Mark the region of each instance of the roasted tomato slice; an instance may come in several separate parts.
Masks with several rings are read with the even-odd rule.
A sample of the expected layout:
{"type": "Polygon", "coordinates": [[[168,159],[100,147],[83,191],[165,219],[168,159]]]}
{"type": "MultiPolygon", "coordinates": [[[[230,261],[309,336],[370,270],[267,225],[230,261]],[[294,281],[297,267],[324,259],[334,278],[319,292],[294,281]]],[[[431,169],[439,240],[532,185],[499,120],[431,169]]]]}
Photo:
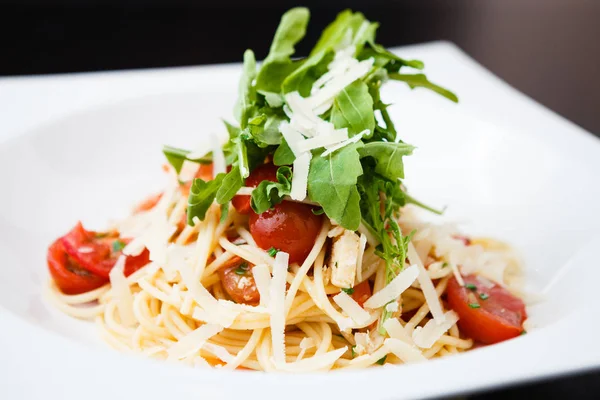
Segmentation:
{"type": "Polygon", "coordinates": [[[219,269],[219,274],[223,288],[234,302],[244,304],[255,305],[259,303],[260,297],[252,272],[253,265],[236,256],[227,262],[224,266],[219,269]]]}
{"type": "Polygon", "coordinates": [[[524,331],[523,324],[527,316],[523,301],[495,282],[491,285],[475,275],[464,276],[465,286],[461,286],[454,277],[449,281],[447,291],[447,299],[450,307],[459,314],[458,325],[462,332],[469,337],[484,344],[494,344],[518,336],[524,331]]]}

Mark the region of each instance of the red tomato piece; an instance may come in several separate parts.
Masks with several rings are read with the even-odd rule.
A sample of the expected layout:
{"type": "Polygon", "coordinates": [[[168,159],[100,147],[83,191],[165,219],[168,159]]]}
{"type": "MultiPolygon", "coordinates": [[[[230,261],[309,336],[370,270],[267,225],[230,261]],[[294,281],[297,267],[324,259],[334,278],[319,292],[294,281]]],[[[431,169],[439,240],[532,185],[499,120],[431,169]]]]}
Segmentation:
{"type": "Polygon", "coordinates": [[[49,247],[47,255],[47,262],[50,274],[55,283],[62,292],[69,295],[81,294],[95,289],[107,283],[108,279],[99,276],[81,268],[68,256],[60,239],[57,240],[49,247]]]}
{"type": "Polygon", "coordinates": [[[261,299],[251,270],[254,266],[239,257],[235,256],[219,269],[219,274],[223,288],[236,303],[240,303],[252,305],[257,305],[261,299]]]}
{"type": "Polygon", "coordinates": [[[304,261],[314,244],[322,225],[322,216],[314,214],[310,205],[289,201],[285,201],[260,214],[251,212],[249,219],[250,232],[259,247],[266,250],[272,248],[289,253],[289,263],[296,262],[300,263],[304,261]]]}
{"type": "Polygon", "coordinates": [[[152,195],[147,198],[137,205],[134,210],[134,213],[138,213],[151,210],[153,208],[154,208],[161,198],[162,197],[162,193],[158,193],[153,195],[152,195]]]}
{"type": "Polygon", "coordinates": [[[366,280],[353,287],[353,292],[351,296],[362,308],[365,301],[372,296],[372,292],[370,284],[368,280],[366,280]]]}
{"type": "Polygon", "coordinates": [[[205,181],[209,181],[213,179],[213,164],[211,163],[209,164],[200,164],[200,166],[195,176],[197,178],[201,179],[205,181]]]}
{"type": "Polygon", "coordinates": [[[527,316],[523,301],[512,294],[498,284],[488,287],[475,275],[464,276],[465,286],[460,286],[454,277],[449,281],[447,291],[447,298],[450,308],[457,312],[460,318],[458,322],[459,327],[464,334],[477,341],[487,344],[497,343],[520,335],[524,330],[522,325],[527,316]]]}
{"type": "MultiPolygon", "coordinates": [[[[104,278],[108,278],[111,270],[122,253],[122,249],[130,240],[120,238],[114,234],[105,235],[90,231],[85,230],[80,221],[69,233],[59,239],[64,247],[66,252],[77,264],[82,269],[86,270],[104,278]]],[[[139,256],[127,256],[124,271],[126,276],[141,268],[149,262],[149,254],[146,248],[139,256]]]]}
{"type": "MultiPolygon", "coordinates": [[[[255,187],[265,180],[276,182],[277,178],[276,176],[278,167],[271,163],[263,164],[255,168],[246,180],[244,185],[247,187],[255,187]]],[[[248,214],[252,211],[250,202],[251,200],[251,196],[245,195],[236,195],[232,200],[232,204],[239,214],[248,214]]]]}

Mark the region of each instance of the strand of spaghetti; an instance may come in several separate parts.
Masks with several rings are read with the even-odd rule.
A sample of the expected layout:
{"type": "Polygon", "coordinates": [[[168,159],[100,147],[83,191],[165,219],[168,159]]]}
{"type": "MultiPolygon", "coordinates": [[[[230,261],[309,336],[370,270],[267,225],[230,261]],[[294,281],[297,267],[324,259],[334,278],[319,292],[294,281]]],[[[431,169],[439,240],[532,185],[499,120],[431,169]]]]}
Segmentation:
{"type": "Polygon", "coordinates": [[[321,331],[321,340],[317,349],[316,354],[325,354],[331,346],[332,338],[332,331],[330,325],[324,322],[320,322],[318,325],[321,331]]]}
{"type": "Polygon", "coordinates": [[[170,333],[166,329],[155,324],[154,319],[151,315],[148,305],[150,299],[149,296],[150,296],[148,292],[143,291],[134,297],[134,302],[133,311],[136,319],[138,323],[142,326],[148,331],[157,336],[167,338],[171,337],[170,333]]]}
{"type": "Polygon", "coordinates": [[[62,301],[57,295],[58,289],[53,285],[49,285],[45,291],[45,296],[49,302],[51,302],[58,309],[62,312],[75,318],[82,319],[93,319],[102,314],[105,308],[105,304],[99,304],[95,306],[89,307],[75,307],[68,304],[62,301]]]}
{"type": "Polygon", "coordinates": [[[118,303],[114,301],[110,301],[106,306],[104,313],[104,320],[106,324],[107,329],[113,332],[117,335],[125,337],[130,337],[134,335],[135,329],[130,326],[116,320],[115,316],[118,315],[118,303]]]}
{"type": "Polygon", "coordinates": [[[216,207],[209,208],[206,218],[202,223],[202,225],[199,229],[198,237],[196,241],[196,248],[192,259],[193,271],[193,279],[198,282],[202,277],[209,257],[211,252],[211,245],[213,241],[213,236],[217,222],[216,207]]]}
{"type": "Polygon", "coordinates": [[[251,335],[246,344],[241,351],[238,352],[234,359],[230,362],[226,364],[225,369],[235,369],[245,361],[251,354],[256,348],[260,340],[263,333],[263,329],[258,329],[253,331],[251,335]]]}
{"type": "MultiPolygon", "coordinates": [[[[311,339],[314,343],[318,344],[322,343],[322,339],[321,335],[317,332],[317,330],[313,328],[312,323],[303,322],[296,324],[296,326],[305,333],[307,337],[311,339]]],[[[325,351],[321,351],[322,354],[325,351]]],[[[327,349],[326,347],[325,352],[327,349]]]]}
{"type": "Polygon", "coordinates": [[[266,258],[262,255],[258,256],[255,252],[248,251],[245,247],[241,246],[237,246],[229,241],[224,237],[219,238],[219,244],[227,251],[244,259],[255,265],[259,264],[264,263],[271,267],[273,266],[274,260],[273,258],[267,256],[266,258]]]}
{"type": "Polygon", "coordinates": [[[389,348],[382,346],[374,352],[370,354],[366,354],[353,359],[349,362],[347,366],[343,367],[346,369],[350,369],[365,368],[371,366],[384,357],[389,353],[389,348]]]}
{"type": "MultiPolygon", "coordinates": [[[[429,312],[429,306],[426,301],[419,309],[415,314],[407,323],[405,326],[406,331],[412,334],[412,332],[415,328],[425,317],[429,312]]],[[[437,295],[439,299],[447,287],[448,278],[445,278],[440,281],[435,289],[437,295]]]]}
{"type": "Polygon", "coordinates": [[[175,206],[171,212],[168,218],[168,221],[169,225],[177,225],[178,223],[182,218],[185,213],[187,205],[187,199],[182,197],[177,202],[175,206]]]}
{"type": "Polygon", "coordinates": [[[416,264],[419,270],[418,280],[433,317],[435,321],[439,324],[443,323],[445,319],[444,313],[439,298],[440,294],[435,295],[435,289],[432,282],[427,273],[422,261],[419,257],[412,243],[408,243],[407,255],[412,265],[416,264]]]}
{"type": "Polygon", "coordinates": [[[250,245],[254,247],[258,247],[254,239],[248,230],[246,229],[242,226],[236,226],[236,231],[240,236],[242,238],[250,245]]]}
{"type": "Polygon", "coordinates": [[[100,335],[109,345],[117,350],[122,352],[127,353],[131,351],[130,347],[119,339],[106,329],[102,315],[98,315],[96,318],[96,326],[98,327],[100,335]]]}
{"type": "Polygon", "coordinates": [[[70,295],[64,294],[57,289],[54,281],[50,280],[49,283],[50,287],[54,290],[54,293],[58,300],[66,304],[72,305],[76,305],[81,304],[92,302],[97,300],[105,293],[110,290],[110,284],[106,284],[98,288],[91,291],[79,294],[74,295],[70,295]]]}
{"type": "Polygon", "coordinates": [[[322,225],[321,230],[318,235],[312,248],[302,265],[289,288],[287,294],[285,301],[285,315],[286,317],[289,313],[292,303],[301,284],[308,271],[312,266],[321,251],[326,240],[330,225],[326,220],[322,225]]]}
{"type": "Polygon", "coordinates": [[[465,349],[471,348],[473,345],[473,340],[471,339],[461,339],[446,335],[442,335],[438,340],[437,343],[440,343],[444,345],[451,346],[458,348],[465,349]]]}
{"type": "Polygon", "coordinates": [[[271,334],[267,331],[263,336],[255,352],[258,361],[262,370],[268,372],[274,371],[276,369],[271,360],[271,334]]]}
{"type": "Polygon", "coordinates": [[[235,257],[233,253],[227,251],[216,257],[206,268],[204,274],[202,278],[204,285],[204,280],[209,276],[216,272],[219,268],[232,258],[235,257]]]}

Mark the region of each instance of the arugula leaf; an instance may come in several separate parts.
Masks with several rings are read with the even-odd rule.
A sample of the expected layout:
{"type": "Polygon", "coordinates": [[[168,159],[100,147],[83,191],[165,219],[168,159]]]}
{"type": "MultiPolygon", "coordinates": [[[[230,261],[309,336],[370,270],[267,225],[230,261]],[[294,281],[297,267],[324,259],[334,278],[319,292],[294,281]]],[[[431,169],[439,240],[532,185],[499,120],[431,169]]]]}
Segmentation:
{"type": "Polygon", "coordinates": [[[184,162],[186,160],[198,163],[207,164],[212,163],[212,152],[207,153],[205,156],[200,159],[195,160],[191,160],[186,157],[191,153],[191,151],[173,147],[169,146],[163,146],[163,153],[167,159],[167,160],[174,168],[177,173],[180,172],[184,162]]]}
{"type": "Polygon", "coordinates": [[[262,90],[257,91],[257,92],[264,96],[266,102],[269,107],[274,108],[279,108],[283,106],[284,104],[284,99],[282,95],[278,93],[275,93],[262,90]]]}
{"type": "Polygon", "coordinates": [[[424,74],[410,74],[390,73],[389,78],[394,80],[406,82],[412,90],[417,87],[426,88],[435,92],[456,103],[458,102],[458,97],[452,92],[429,81],[424,74]]]}
{"type": "Polygon", "coordinates": [[[276,32],[267,57],[264,61],[262,66],[256,78],[256,89],[268,92],[281,93],[281,86],[286,77],[296,69],[301,66],[302,62],[293,62],[289,57],[295,53],[295,46],[305,35],[309,17],[309,12],[307,8],[297,7],[286,12],[282,17],[276,32]]]}
{"type": "Polygon", "coordinates": [[[358,177],[363,174],[358,150],[362,145],[362,141],[347,146],[325,157],[316,152],[311,161],[308,179],[308,194],[310,199],[320,204],[328,217],[347,229],[357,230],[361,220],[360,201],[359,193],[356,185],[358,177]]]}
{"type": "Polygon", "coordinates": [[[367,39],[369,46],[363,49],[357,58],[361,60],[370,58],[374,58],[375,60],[374,66],[384,67],[388,72],[398,72],[400,68],[406,66],[414,69],[421,70],[424,68],[424,63],[419,60],[407,60],[400,57],[389,51],[382,46],[374,42],[374,32],[372,37],[367,39]]]}
{"type": "Polygon", "coordinates": [[[265,147],[271,145],[277,145],[281,144],[282,136],[279,130],[279,126],[283,121],[287,121],[287,117],[281,109],[277,110],[271,108],[265,107],[259,110],[261,112],[259,115],[249,122],[249,130],[256,144],[260,147],[265,147]]]}
{"type": "Polygon", "coordinates": [[[254,54],[251,50],[245,50],[244,57],[243,72],[239,84],[239,95],[238,100],[234,109],[235,114],[242,130],[246,128],[253,104],[256,100],[256,93],[252,85],[252,83],[256,76],[256,62],[254,54]]]}
{"type": "Polygon", "coordinates": [[[258,186],[252,191],[251,200],[251,208],[258,214],[260,214],[283,201],[284,196],[289,195],[291,190],[292,169],[286,165],[278,168],[276,175],[277,182],[273,182],[267,180],[260,182],[258,186]]]}
{"type": "Polygon", "coordinates": [[[358,80],[344,88],[335,98],[331,113],[330,120],[334,125],[336,129],[348,128],[349,137],[356,135],[366,129],[370,132],[369,136],[373,133],[375,124],[373,108],[373,100],[369,92],[368,86],[363,82],[358,80]]]}
{"type": "Polygon", "coordinates": [[[371,142],[364,145],[359,151],[361,158],[368,157],[373,157],[376,161],[375,172],[388,179],[395,182],[396,180],[404,178],[404,173],[402,157],[412,154],[414,146],[405,143],[385,142],[371,142]]]}
{"type": "Polygon", "coordinates": [[[216,199],[219,204],[226,204],[231,201],[231,200],[239,190],[243,186],[244,182],[241,178],[238,166],[234,166],[228,174],[224,175],[216,193],[216,199]]]}
{"type": "Polygon", "coordinates": [[[303,97],[307,97],[310,95],[313,84],[325,73],[328,71],[328,64],[332,61],[334,56],[333,52],[328,52],[322,51],[310,57],[298,68],[294,71],[283,81],[282,88],[283,93],[289,93],[297,90],[303,97]]]}
{"type": "Polygon", "coordinates": [[[293,164],[296,158],[293,152],[285,140],[286,139],[282,139],[280,146],[276,150],[274,154],[273,161],[276,166],[289,165],[293,164]]]}
{"type": "Polygon", "coordinates": [[[331,24],[326,27],[314,48],[311,51],[310,56],[332,49],[344,39],[350,29],[353,35],[366,20],[363,14],[359,13],[354,13],[350,10],[345,10],[337,15],[336,19],[331,24]]]}
{"type": "Polygon", "coordinates": [[[188,225],[194,225],[193,219],[197,216],[200,220],[204,220],[207,211],[214,200],[226,175],[224,173],[220,173],[212,180],[207,182],[198,178],[194,179],[190,189],[188,200],[187,213],[187,221],[188,225]]]}

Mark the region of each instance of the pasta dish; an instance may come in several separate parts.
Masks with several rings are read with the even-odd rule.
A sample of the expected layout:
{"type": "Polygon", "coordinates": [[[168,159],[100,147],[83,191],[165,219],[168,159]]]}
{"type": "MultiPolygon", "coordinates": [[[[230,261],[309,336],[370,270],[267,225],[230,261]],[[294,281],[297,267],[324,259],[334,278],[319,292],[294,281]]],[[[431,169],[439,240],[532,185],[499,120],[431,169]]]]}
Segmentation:
{"type": "Polygon", "coordinates": [[[116,350],[203,367],[267,371],[308,372],[420,362],[521,336],[527,315],[520,293],[520,261],[508,245],[492,239],[470,237],[458,232],[453,225],[427,223],[422,213],[442,213],[412,197],[404,183],[403,159],[415,149],[400,139],[380,91],[382,85],[394,82],[431,90],[457,103],[457,96],[426,78],[421,61],[402,59],[374,41],[378,24],[368,21],[362,14],[344,10],[324,31],[307,58],[294,58],[295,46],[305,35],[310,13],[304,8],[294,8],[283,15],[266,58],[259,66],[251,49],[245,52],[234,123],[225,122],[226,141],[215,135],[196,151],[165,146],[167,187],[138,204],[129,216],[100,231],[87,230],[81,223],[51,244],[46,257],[51,278],[47,287],[48,301],[70,316],[94,321],[103,340],[116,350]]]}

